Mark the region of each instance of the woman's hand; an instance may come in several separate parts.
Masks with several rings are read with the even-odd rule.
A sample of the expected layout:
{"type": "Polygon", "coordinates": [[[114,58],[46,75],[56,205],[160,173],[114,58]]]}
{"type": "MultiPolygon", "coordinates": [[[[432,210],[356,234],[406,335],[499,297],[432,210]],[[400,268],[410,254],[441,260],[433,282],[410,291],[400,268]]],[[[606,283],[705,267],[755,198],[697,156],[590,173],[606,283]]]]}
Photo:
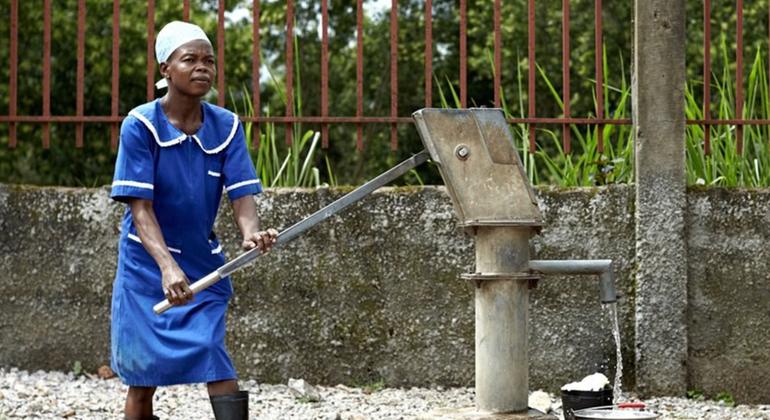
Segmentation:
{"type": "Polygon", "coordinates": [[[162,285],[165,296],[172,305],[183,305],[188,303],[193,300],[193,294],[188,284],[189,283],[187,277],[177,264],[173,264],[169,268],[162,270],[162,285]]]}
{"type": "Polygon", "coordinates": [[[242,246],[244,250],[249,250],[257,247],[262,253],[268,252],[276,241],[278,234],[277,230],[273,229],[268,229],[265,231],[257,231],[248,236],[243,238],[242,246]]]}

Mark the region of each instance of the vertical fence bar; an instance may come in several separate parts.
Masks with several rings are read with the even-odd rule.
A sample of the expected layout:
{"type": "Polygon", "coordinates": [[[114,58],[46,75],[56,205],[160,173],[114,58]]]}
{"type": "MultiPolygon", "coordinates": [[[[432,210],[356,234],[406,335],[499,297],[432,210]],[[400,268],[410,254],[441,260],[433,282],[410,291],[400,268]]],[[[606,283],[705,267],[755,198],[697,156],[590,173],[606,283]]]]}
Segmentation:
{"type": "Polygon", "coordinates": [[[398,146],[397,137],[397,124],[395,120],[398,116],[398,0],[391,0],[390,25],[390,115],[393,120],[390,127],[390,144],[392,152],[396,150],[398,146]]]}
{"type": "Polygon", "coordinates": [[[424,54],[425,82],[425,107],[432,107],[432,55],[433,57],[432,48],[432,0],[426,0],[425,3],[424,19],[425,23],[425,50],[424,54]]]}
{"type": "MultiPolygon", "coordinates": [[[[43,66],[42,95],[43,108],[42,113],[44,117],[50,117],[51,113],[50,103],[51,89],[51,51],[52,11],[51,0],[44,0],[43,7],[44,32],[43,39],[43,66]]],[[[50,149],[50,122],[45,122],[42,128],[42,145],[44,149],[50,149]]]]}
{"type": "Polygon", "coordinates": [[[460,0],[460,73],[459,77],[460,81],[460,100],[462,109],[467,107],[467,47],[466,43],[467,39],[467,0],[460,0]]]}
{"type": "MultiPolygon", "coordinates": [[[[9,117],[15,117],[17,112],[17,91],[18,69],[18,0],[11,0],[10,35],[9,91],[9,117]]],[[[9,122],[9,148],[15,148],[17,143],[16,126],[14,122],[9,122]]]]}
{"type": "Polygon", "coordinates": [[[494,0],[493,28],[494,34],[494,88],[494,106],[499,109],[501,105],[500,88],[501,90],[501,72],[502,68],[501,63],[501,0],[494,0]]]}
{"type": "MultiPolygon", "coordinates": [[[[261,63],[260,56],[261,52],[260,43],[260,0],[254,0],[252,4],[252,71],[252,105],[254,117],[259,117],[261,113],[260,91],[260,69],[261,63]]],[[[260,125],[258,121],[253,121],[251,134],[252,148],[257,149],[260,143],[260,125]]]]}
{"type": "MultiPolygon", "coordinates": [[[[86,21],[86,0],[78,0],[78,21],[77,26],[78,30],[77,43],[77,59],[76,82],[76,113],[78,117],[84,116],[84,93],[85,71],[85,43],[86,21]]],[[[84,141],[84,122],[77,122],[75,127],[76,129],[76,148],[82,148],[84,141]]]]}
{"type": "MultiPolygon", "coordinates": [[[[363,0],[357,0],[357,24],[356,22],[357,44],[356,54],[357,66],[356,76],[357,84],[357,102],[356,117],[360,119],[363,115],[363,0]]],[[[357,150],[363,150],[363,128],[360,122],[356,124],[357,134],[357,150]]]]}
{"type": "Polygon", "coordinates": [[[225,0],[219,0],[218,5],[217,45],[217,75],[218,105],[224,108],[226,95],[225,88],[225,24],[225,0]]]}
{"type": "MultiPolygon", "coordinates": [[[[321,9],[322,7],[322,40],[321,63],[321,114],[324,119],[328,116],[328,45],[329,41],[328,36],[328,27],[329,23],[328,10],[328,0],[322,0],[321,9]]],[[[322,148],[329,148],[329,128],[327,123],[321,123],[322,139],[322,148]]]]}
{"type": "Polygon", "coordinates": [[[737,13],[736,44],[736,79],[735,118],[739,121],[736,127],[737,153],[742,155],[743,147],[743,103],[744,99],[743,82],[743,0],[737,0],[736,13],[737,13]]]}
{"type": "MultiPolygon", "coordinates": [[[[286,117],[294,117],[294,93],[293,89],[294,55],[293,43],[294,39],[294,0],[287,0],[286,23],[287,28],[286,37],[286,117]]],[[[285,137],[287,145],[291,145],[293,140],[293,124],[287,121],[285,137]]]]}
{"type": "Polygon", "coordinates": [[[189,22],[190,18],[190,0],[184,0],[183,3],[183,21],[188,22],[189,22]]]}
{"type": "MultiPolygon", "coordinates": [[[[569,0],[562,0],[562,57],[563,99],[562,97],[564,118],[571,118],[570,100],[571,98],[570,85],[570,17],[569,0]]],[[[570,124],[562,124],[563,152],[568,155],[571,151],[571,137],[570,124]]]]}
{"type": "Polygon", "coordinates": [[[155,60],[153,52],[154,51],[155,31],[155,0],[147,0],[147,54],[146,97],[147,101],[152,101],[154,98],[154,82],[155,60]]]}
{"type": "MultiPolygon", "coordinates": [[[[111,113],[112,117],[117,117],[119,113],[119,42],[120,30],[119,26],[120,18],[120,0],[113,0],[112,43],[112,68],[111,91],[111,113]]],[[[118,145],[119,127],[117,122],[111,123],[111,146],[112,150],[116,150],[118,145]]]]}
{"type": "MultiPolygon", "coordinates": [[[[595,64],[596,84],[597,118],[604,119],[604,106],[603,63],[602,21],[602,4],[601,0],[595,0],[595,64]]],[[[604,124],[598,123],[596,128],[597,132],[597,149],[599,153],[603,153],[604,149],[604,138],[603,140],[604,124]]]]}
{"type": "MultiPolygon", "coordinates": [[[[536,92],[535,85],[535,28],[535,0],[528,0],[528,88],[528,114],[529,118],[535,118],[536,114],[535,101],[536,92]]],[[[528,126],[529,144],[530,152],[534,152],[536,147],[535,140],[535,124],[531,122],[528,126]]]]}
{"type": "Polygon", "coordinates": [[[711,117],[710,110],[710,89],[711,57],[710,51],[711,47],[711,23],[710,19],[711,5],[711,0],[704,0],[703,14],[704,32],[703,49],[704,47],[703,80],[703,118],[705,122],[703,127],[704,133],[704,151],[705,155],[710,155],[710,126],[709,122],[711,117]]]}

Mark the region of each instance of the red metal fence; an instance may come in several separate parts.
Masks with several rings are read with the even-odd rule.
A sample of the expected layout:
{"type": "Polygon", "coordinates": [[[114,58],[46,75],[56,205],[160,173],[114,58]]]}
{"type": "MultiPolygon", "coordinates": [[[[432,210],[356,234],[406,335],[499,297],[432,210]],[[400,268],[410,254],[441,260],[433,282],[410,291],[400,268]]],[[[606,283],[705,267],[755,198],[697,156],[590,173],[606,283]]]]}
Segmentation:
{"type": "MultiPolygon", "coordinates": [[[[292,106],[287,106],[284,116],[265,116],[259,114],[260,106],[259,84],[260,76],[260,0],[253,0],[252,21],[253,50],[252,59],[252,105],[257,115],[241,118],[258,124],[268,122],[290,125],[299,122],[320,124],[323,148],[329,145],[329,124],[352,124],[356,126],[358,149],[363,147],[363,126],[367,124],[388,124],[390,128],[390,143],[393,150],[398,147],[397,124],[411,124],[411,117],[398,114],[412,110],[398,110],[398,1],[392,0],[390,16],[390,114],[377,116],[364,115],[363,0],[357,0],[356,71],[356,112],[354,116],[329,115],[329,28],[328,0],[320,0],[322,13],[321,38],[321,113],[316,116],[294,116],[292,106]]],[[[116,146],[119,124],[124,116],[118,114],[120,52],[120,0],[113,0],[111,115],[84,115],[85,45],[86,0],[78,0],[77,78],[76,115],[51,115],[51,0],[43,0],[44,34],[42,85],[42,115],[19,115],[17,111],[18,58],[18,20],[19,0],[10,0],[10,47],[7,58],[9,74],[8,116],[0,116],[0,122],[9,125],[9,145],[12,149],[17,144],[16,125],[20,123],[42,124],[42,146],[47,149],[50,144],[50,123],[74,123],[76,127],[76,147],[83,147],[83,128],[85,123],[106,123],[112,126],[112,146],[116,146]]],[[[594,14],[595,91],[597,108],[595,117],[573,117],[570,108],[570,0],[562,0],[562,97],[564,106],[562,118],[538,116],[536,112],[535,90],[536,78],[535,0],[528,0],[528,97],[526,118],[511,118],[509,122],[529,124],[529,149],[535,150],[535,127],[544,124],[561,126],[565,153],[571,149],[570,125],[596,125],[601,139],[601,131],[606,124],[629,125],[630,119],[609,119],[605,116],[603,92],[602,0],[595,0],[594,14]]],[[[689,120],[688,124],[699,124],[705,128],[705,146],[707,154],[710,146],[708,126],[721,124],[736,125],[738,149],[742,150],[742,131],[745,124],[768,125],[770,120],[742,120],[743,94],[742,71],[737,72],[735,106],[737,119],[719,120],[710,118],[710,70],[711,27],[710,20],[711,0],[704,0],[703,120],[689,120]]],[[[459,0],[459,100],[463,107],[467,106],[467,30],[467,0],[459,0]]],[[[432,19],[432,0],[425,0],[424,57],[425,106],[431,106],[433,93],[432,78],[433,46],[432,19]]],[[[494,104],[499,107],[502,67],[501,0],[494,0],[494,18],[492,23],[494,35],[494,104]]],[[[216,45],[218,65],[218,104],[223,105],[225,101],[225,0],[219,0],[216,45]]],[[[147,100],[154,99],[155,60],[153,52],[155,20],[155,0],[147,0],[147,100]]],[[[737,0],[737,69],[743,69],[743,0],[737,0]]],[[[286,0],[286,34],[294,34],[294,0],[286,0]]],[[[287,70],[294,67],[292,36],[287,37],[285,53],[287,70]]],[[[293,73],[289,70],[286,74],[287,103],[293,103],[293,73]]],[[[183,1],[183,20],[190,20],[190,0],[183,1]]],[[[286,141],[292,143],[292,129],[286,129],[286,141]]],[[[604,143],[598,142],[599,151],[604,143]]]]}

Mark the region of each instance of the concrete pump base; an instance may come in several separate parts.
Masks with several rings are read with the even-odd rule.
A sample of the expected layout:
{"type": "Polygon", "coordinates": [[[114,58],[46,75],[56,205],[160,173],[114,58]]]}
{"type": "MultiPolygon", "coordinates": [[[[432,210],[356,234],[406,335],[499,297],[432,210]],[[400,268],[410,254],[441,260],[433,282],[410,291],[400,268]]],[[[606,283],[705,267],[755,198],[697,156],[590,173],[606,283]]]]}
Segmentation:
{"type": "Polygon", "coordinates": [[[467,407],[463,408],[442,408],[436,409],[424,415],[418,417],[419,420],[512,420],[555,420],[559,417],[547,414],[543,414],[536,410],[531,410],[527,413],[499,413],[499,414],[480,411],[475,407],[467,407]]]}

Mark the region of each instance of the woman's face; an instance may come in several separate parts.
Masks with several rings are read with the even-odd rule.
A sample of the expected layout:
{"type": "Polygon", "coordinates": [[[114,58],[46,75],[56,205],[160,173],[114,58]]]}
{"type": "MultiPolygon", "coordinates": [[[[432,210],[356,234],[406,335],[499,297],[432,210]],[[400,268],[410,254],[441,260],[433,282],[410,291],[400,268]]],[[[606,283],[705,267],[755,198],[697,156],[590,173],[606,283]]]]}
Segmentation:
{"type": "Polygon", "coordinates": [[[195,40],[182,45],[171,54],[166,62],[161,63],[161,72],[166,79],[170,88],[188,96],[203,97],[211,89],[216,71],[215,59],[212,46],[204,40],[195,40]]]}

